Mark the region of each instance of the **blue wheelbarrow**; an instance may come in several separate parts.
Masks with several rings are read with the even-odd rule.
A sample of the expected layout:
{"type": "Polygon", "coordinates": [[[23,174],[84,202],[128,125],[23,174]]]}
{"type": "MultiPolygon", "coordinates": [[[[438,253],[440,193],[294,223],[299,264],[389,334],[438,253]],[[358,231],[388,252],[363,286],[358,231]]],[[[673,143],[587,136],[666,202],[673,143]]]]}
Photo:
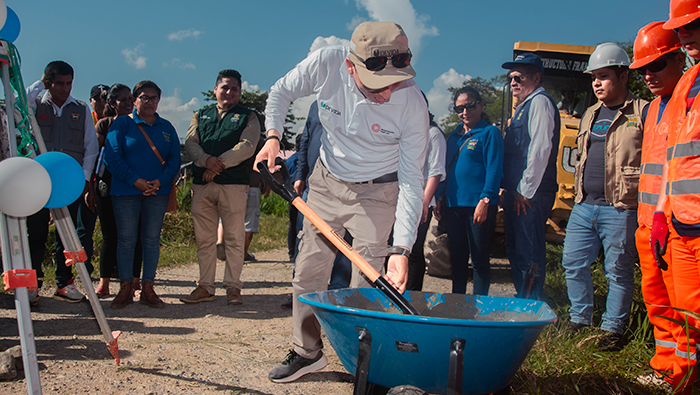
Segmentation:
{"type": "Polygon", "coordinates": [[[556,321],[556,316],[546,303],[527,299],[431,293],[408,291],[404,295],[418,312],[418,316],[403,314],[381,290],[368,288],[344,289],[304,294],[299,297],[300,301],[310,305],[343,365],[350,372],[355,372],[355,394],[365,394],[368,382],[387,387],[411,385],[431,393],[464,394],[481,394],[494,392],[506,387],[526,357],[544,327],[556,321]]]}

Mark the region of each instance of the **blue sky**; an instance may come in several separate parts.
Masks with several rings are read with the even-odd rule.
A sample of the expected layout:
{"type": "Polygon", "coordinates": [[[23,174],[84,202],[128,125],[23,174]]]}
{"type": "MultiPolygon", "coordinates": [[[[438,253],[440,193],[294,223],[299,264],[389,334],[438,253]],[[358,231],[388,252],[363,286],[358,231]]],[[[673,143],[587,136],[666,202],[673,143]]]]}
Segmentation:
{"type": "MultiPolygon", "coordinates": [[[[668,19],[668,0],[604,1],[600,0],[576,1],[549,0],[513,1],[491,0],[324,0],[230,0],[226,1],[140,0],[102,1],[4,0],[18,14],[22,27],[16,45],[22,57],[22,73],[26,86],[40,78],[45,65],[52,60],[66,60],[76,69],[73,97],[87,101],[91,85],[102,83],[109,85],[118,82],[132,86],[140,80],[151,79],[164,90],[158,113],[174,124],[181,136],[185,134],[192,112],[203,105],[201,92],[212,88],[218,71],[225,68],[236,68],[243,76],[244,86],[267,91],[274,82],[292,68],[314,48],[349,40],[355,25],[366,20],[395,21],[402,25],[408,36],[418,85],[429,95],[432,112],[438,116],[446,114],[449,102],[446,87],[461,85],[462,80],[478,76],[486,78],[502,73],[501,64],[511,59],[514,42],[521,40],[586,45],[634,39],[639,28],[652,21],[668,19]]],[[[294,109],[296,115],[305,116],[311,100],[297,100],[294,109]]]]}

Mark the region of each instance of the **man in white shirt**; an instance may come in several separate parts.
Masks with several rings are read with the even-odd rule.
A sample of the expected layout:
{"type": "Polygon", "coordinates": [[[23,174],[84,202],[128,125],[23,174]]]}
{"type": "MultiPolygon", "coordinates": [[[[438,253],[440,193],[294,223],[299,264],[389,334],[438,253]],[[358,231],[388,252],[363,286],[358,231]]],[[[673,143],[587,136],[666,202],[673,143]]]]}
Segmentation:
{"type": "MultiPolygon", "coordinates": [[[[93,269],[91,259],[93,250],[92,233],[94,226],[94,219],[90,218],[94,209],[94,200],[90,183],[99,148],[90,109],[86,103],[74,99],[71,95],[74,71],[70,65],[62,61],[53,61],[46,66],[43,78],[27,88],[27,97],[29,105],[36,110],[36,116],[47,150],[64,152],[72,157],[82,166],[86,181],[84,191],[80,198],[67,207],[87,255],[85,265],[90,273],[93,269]]],[[[45,208],[27,218],[28,235],[33,269],[37,271],[37,279],[43,278],[42,264],[48,232],[49,210],[45,208]]],[[[84,295],[74,286],[72,269],[66,266],[63,246],[59,237],[56,237],[56,252],[55,256],[57,289],[53,299],[75,303],[84,300],[84,295]]],[[[29,300],[36,302],[36,293],[32,292],[29,300]]]]}
{"type": "MultiPolygon", "coordinates": [[[[400,26],[391,22],[365,22],[357,27],[352,36],[350,47],[325,47],[311,54],[271,88],[266,109],[267,141],[255,161],[267,160],[271,170],[279,149],[279,139],[289,105],[295,99],[315,93],[319,106],[319,117],[325,131],[322,136],[320,157],[309,180],[308,205],[335,230],[342,236],[347,228],[355,238],[352,247],[381,274],[385,258],[390,253],[386,279],[401,292],[406,287],[408,256],[413,245],[422,209],[423,181],[422,167],[425,161],[429,125],[427,107],[420,90],[411,79],[416,75],[410,64],[411,56],[406,35],[400,26]],[[394,246],[387,250],[387,240],[393,225],[394,246]]],[[[291,382],[306,374],[323,368],[328,362],[322,351],[320,326],[308,305],[293,303],[294,332],[293,341],[295,346],[283,363],[271,371],[269,377],[273,382],[291,382]]],[[[309,221],[305,218],[293,282],[293,298],[305,293],[326,290],[336,251],[309,221]]],[[[351,287],[366,287],[370,284],[354,268],[351,287]]]]}

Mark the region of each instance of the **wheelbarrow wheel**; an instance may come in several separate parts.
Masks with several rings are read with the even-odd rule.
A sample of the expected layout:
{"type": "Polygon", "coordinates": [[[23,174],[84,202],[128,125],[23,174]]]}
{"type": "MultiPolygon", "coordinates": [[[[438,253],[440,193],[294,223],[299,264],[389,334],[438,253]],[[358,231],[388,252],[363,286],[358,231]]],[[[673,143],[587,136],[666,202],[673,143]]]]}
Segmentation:
{"type": "Polygon", "coordinates": [[[387,393],[387,395],[428,395],[428,393],[414,386],[408,385],[401,385],[403,386],[394,387],[390,389],[387,393]]]}

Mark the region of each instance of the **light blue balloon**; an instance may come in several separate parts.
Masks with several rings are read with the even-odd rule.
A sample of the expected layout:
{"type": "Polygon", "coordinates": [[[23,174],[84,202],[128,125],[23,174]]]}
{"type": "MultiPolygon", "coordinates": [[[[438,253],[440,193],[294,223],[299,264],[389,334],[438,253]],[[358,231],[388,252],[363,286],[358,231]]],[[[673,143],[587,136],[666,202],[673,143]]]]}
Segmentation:
{"type": "Polygon", "coordinates": [[[35,158],[36,162],[40,163],[47,171],[51,180],[52,188],[50,198],[44,207],[52,209],[64,207],[69,205],[75,201],[81,196],[85,186],[85,178],[83,170],[80,164],[70,156],[64,153],[58,152],[49,152],[40,155],[35,158]]]}
{"type": "Polygon", "coordinates": [[[0,31],[0,38],[9,42],[14,42],[17,38],[20,32],[20,21],[16,13],[9,7],[7,7],[7,15],[6,20],[4,25],[0,31]]]}

